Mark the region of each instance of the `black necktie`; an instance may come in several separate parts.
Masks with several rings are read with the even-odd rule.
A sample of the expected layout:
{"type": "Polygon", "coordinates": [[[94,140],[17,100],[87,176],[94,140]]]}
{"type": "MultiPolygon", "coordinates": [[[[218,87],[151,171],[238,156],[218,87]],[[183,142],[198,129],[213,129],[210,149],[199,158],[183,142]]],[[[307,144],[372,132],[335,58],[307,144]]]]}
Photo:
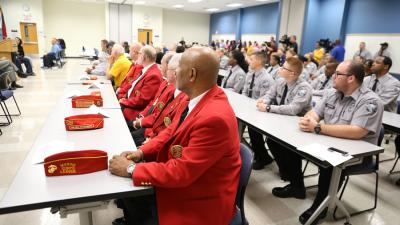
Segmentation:
{"type": "Polygon", "coordinates": [[[371,90],[375,92],[377,87],[378,79],[375,79],[374,85],[373,85],[371,89],[373,89],[371,90]]]}
{"type": "Polygon", "coordinates": [[[360,49],[359,51],[359,55],[360,57],[362,53],[362,49],[360,49]]]}
{"type": "Polygon", "coordinates": [[[252,78],[249,89],[248,97],[252,98],[253,90],[254,81],[255,77],[255,73],[253,73],[252,78]]]}
{"type": "Polygon", "coordinates": [[[326,77],[326,79],[319,90],[323,90],[324,89],[326,85],[329,81],[331,77],[329,76],[330,77],[326,77]]]}
{"type": "Polygon", "coordinates": [[[227,83],[233,71],[231,69],[230,72],[226,79],[224,83],[223,88],[226,88],[227,83]]]}
{"type": "Polygon", "coordinates": [[[183,112],[182,112],[178,126],[181,126],[179,125],[183,122],[187,115],[189,110],[189,109],[188,105],[183,112]]]}
{"type": "Polygon", "coordinates": [[[271,73],[273,69],[273,67],[271,66],[269,71],[267,72],[270,73],[271,73]]]}
{"type": "Polygon", "coordinates": [[[286,94],[287,96],[288,87],[289,86],[285,85],[284,92],[283,92],[281,100],[279,105],[284,105],[285,104],[286,94]]]}

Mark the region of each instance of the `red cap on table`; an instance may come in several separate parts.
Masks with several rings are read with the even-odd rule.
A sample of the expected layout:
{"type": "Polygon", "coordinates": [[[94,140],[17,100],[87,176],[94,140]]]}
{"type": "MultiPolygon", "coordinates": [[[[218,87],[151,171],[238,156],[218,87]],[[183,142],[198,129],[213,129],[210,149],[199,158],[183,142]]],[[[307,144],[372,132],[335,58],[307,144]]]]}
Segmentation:
{"type": "Polygon", "coordinates": [[[94,104],[95,105],[99,107],[103,106],[103,100],[101,96],[89,95],[83,95],[81,96],[73,97],[71,101],[72,101],[72,107],[75,108],[87,108],[94,104]]]}
{"type": "Polygon", "coordinates": [[[99,150],[83,150],[79,151],[69,151],[55,154],[45,158],[44,163],[44,168],[46,176],[54,176],[73,175],[90,173],[108,169],[108,157],[106,152],[99,150]]]}
{"type": "Polygon", "coordinates": [[[95,114],[85,114],[83,115],[78,115],[67,117],[64,120],[65,127],[67,131],[75,131],[88,130],[99,129],[104,127],[104,117],[103,115],[95,114]]]}

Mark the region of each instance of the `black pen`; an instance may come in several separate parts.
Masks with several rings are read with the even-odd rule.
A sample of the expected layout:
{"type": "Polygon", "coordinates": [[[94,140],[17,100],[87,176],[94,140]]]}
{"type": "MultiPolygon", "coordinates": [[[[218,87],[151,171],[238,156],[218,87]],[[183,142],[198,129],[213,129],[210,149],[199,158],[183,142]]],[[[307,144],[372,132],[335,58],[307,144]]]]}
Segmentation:
{"type": "Polygon", "coordinates": [[[348,156],[350,154],[348,152],[340,150],[336,148],[332,147],[328,148],[328,150],[332,152],[333,151],[340,153],[344,156],[348,156]]]}

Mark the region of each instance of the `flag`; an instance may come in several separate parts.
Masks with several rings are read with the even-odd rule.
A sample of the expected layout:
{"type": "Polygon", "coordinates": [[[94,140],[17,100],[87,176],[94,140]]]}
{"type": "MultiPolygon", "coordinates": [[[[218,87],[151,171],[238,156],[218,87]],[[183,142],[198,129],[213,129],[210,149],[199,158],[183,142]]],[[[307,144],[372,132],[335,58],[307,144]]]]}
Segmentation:
{"type": "Polygon", "coordinates": [[[1,36],[0,36],[1,38],[0,39],[5,39],[7,38],[7,34],[5,22],[3,12],[1,6],[0,8],[0,22],[1,36]]]}

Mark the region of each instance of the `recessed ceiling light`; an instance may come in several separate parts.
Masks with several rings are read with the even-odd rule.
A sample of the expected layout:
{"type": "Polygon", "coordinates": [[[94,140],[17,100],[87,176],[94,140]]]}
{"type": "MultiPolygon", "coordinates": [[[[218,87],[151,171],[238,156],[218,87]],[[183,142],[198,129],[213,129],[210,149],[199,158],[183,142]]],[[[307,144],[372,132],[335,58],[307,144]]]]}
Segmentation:
{"type": "Polygon", "coordinates": [[[225,5],[228,7],[238,7],[244,4],[238,3],[232,3],[230,4],[225,5]]]}
{"type": "Polygon", "coordinates": [[[201,0],[188,0],[189,3],[197,3],[203,1],[201,0]]]}
{"type": "Polygon", "coordinates": [[[209,12],[214,12],[220,10],[217,8],[209,8],[205,10],[209,12]]]}
{"type": "Polygon", "coordinates": [[[262,2],[266,2],[271,0],[257,0],[255,1],[262,2]]]}
{"type": "Polygon", "coordinates": [[[135,4],[139,5],[143,5],[147,2],[143,1],[135,1],[135,4]]]}
{"type": "Polygon", "coordinates": [[[174,5],[171,7],[178,8],[183,8],[184,6],[185,5],[177,4],[175,5],[174,5]]]}

